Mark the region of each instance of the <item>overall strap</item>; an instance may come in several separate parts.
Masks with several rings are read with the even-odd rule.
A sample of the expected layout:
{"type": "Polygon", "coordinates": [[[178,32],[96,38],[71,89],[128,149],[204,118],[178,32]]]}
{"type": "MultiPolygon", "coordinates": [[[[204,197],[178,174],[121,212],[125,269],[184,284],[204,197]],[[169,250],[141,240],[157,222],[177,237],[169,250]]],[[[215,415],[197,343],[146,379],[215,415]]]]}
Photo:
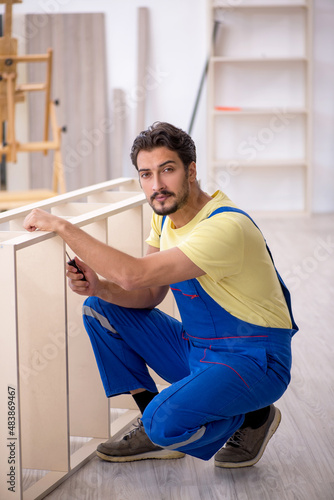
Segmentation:
{"type": "MultiPolygon", "coordinates": [[[[297,331],[298,327],[295,322],[293,316],[291,304],[291,300],[290,293],[283,280],[278,272],[276,267],[270,250],[264,237],[263,238],[265,242],[266,247],[274,267],[278,278],[280,282],[283,293],[287,304],[291,319],[293,329],[297,331]]],[[[259,228],[252,218],[248,214],[242,210],[237,208],[225,206],[226,207],[221,207],[217,209],[210,214],[208,218],[209,218],[219,213],[228,212],[232,212],[239,213],[248,217],[259,230],[263,236],[263,235],[259,228]]]]}
{"type": "Polygon", "coordinates": [[[162,232],[165,221],[167,216],[166,215],[162,217],[161,229],[160,230],[159,239],[161,239],[162,232]]]}
{"type": "Polygon", "coordinates": [[[161,231],[161,233],[166,219],[166,215],[162,217],[161,231]]]}

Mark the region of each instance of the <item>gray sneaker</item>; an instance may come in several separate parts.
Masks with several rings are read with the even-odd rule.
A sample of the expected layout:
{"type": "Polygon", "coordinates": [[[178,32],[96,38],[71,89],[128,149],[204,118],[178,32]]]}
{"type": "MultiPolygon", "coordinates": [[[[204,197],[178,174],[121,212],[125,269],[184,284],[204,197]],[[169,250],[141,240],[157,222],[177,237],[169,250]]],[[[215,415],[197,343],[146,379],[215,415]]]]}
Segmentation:
{"type": "Polygon", "coordinates": [[[267,444],[278,427],[281,420],[281,415],[280,410],[273,405],[270,405],[270,411],[267,421],[261,427],[254,429],[249,427],[241,428],[234,433],[224,446],[215,456],[214,462],[215,466],[225,468],[238,468],[251,466],[255,464],[259,461],[263,454],[267,444]]]}
{"type": "Polygon", "coordinates": [[[175,459],[184,457],[185,454],[175,450],[170,450],[159,447],[151,442],[146,433],[142,422],[140,418],[137,418],[137,424],[119,441],[115,441],[111,438],[107,441],[98,445],[97,450],[97,456],[104,460],[114,462],[129,462],[147,459],[175,459]]]}

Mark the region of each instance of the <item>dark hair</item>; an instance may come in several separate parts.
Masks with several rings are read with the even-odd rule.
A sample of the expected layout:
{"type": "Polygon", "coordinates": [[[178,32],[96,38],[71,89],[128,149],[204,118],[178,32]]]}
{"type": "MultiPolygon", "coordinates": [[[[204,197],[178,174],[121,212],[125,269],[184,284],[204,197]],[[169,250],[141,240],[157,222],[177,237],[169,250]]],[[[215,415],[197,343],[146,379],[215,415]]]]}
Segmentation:
{"type": "Polygon", "coordinates": [[[185,167],[186,171],[191,163],[196,161],[196,149],[195,144],[191,137],[184,131],[166,122],[155,122],[146,130],[141,132],[135,139],[131,149],[130,157],[133,164],[138,171],[137,156],[141,150],[150,151],[159,147],[165,147],[172,151],[175,151],[178,155],[185,167]]]}

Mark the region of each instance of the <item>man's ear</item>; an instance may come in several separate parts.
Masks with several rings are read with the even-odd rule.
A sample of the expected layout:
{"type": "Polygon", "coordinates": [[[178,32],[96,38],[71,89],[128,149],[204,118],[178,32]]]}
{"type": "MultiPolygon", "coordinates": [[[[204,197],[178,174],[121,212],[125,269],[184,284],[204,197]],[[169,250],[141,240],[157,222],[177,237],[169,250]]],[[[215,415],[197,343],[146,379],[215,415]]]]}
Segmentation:
{"type": "Polygon", "coordinates": [[[192,161],[188,168],[188,177],[189,181],[193,182],[196,181],[197,171],[196,163],[192,161]]]}

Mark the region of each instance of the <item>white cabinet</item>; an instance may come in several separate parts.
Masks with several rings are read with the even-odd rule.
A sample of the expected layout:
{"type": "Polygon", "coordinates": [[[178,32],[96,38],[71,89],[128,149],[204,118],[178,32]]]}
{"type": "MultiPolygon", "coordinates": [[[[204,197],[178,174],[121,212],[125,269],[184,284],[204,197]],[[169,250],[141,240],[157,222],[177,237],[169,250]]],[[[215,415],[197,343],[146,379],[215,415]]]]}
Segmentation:
{"type": "Polygon", "coordinates": [[[219,22],[210,56],[208,76],[208,175],[207,180],[208,190],[219,188],[239,204],[250,210],[310,211],[311,169],[311,1],[265,0],[258,2],[251,0],[208,0],[209,31],[212,31],[215,22],[219,22]]]}

